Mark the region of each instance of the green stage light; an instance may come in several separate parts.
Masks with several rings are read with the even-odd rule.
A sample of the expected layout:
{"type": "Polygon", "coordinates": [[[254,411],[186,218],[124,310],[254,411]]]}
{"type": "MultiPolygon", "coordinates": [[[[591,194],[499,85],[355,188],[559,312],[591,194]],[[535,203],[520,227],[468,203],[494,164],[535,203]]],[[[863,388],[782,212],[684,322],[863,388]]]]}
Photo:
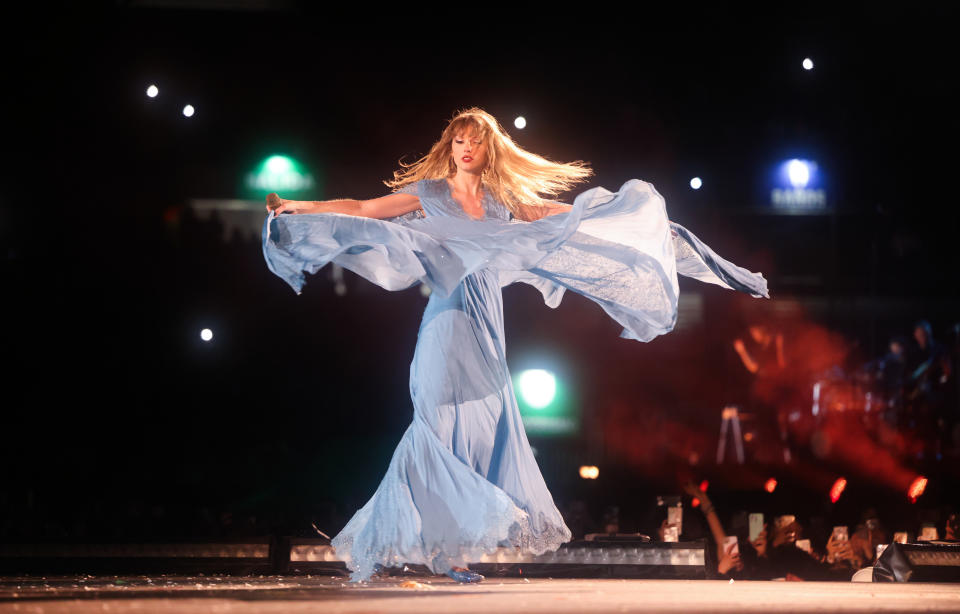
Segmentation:
{"type": "Polygon", "coordinates": [[[304,169],[302,165],[291,157],[277,154],[269,156],[258,164],[254,171],[247,174],[246,179],[246,188],[257,195],[265,195],[271,192],[281,193],[285,196],[310,190],[316,186],[313,176],[304,169]]]}
{"type": "Polygon", "coordinates": [[[546,407],[555,399],[556,393],[556,379],[553,374],[548,371],[541,369],[531,369],[522,372],[519,376],[521,393],[525,402],[532,407],[539,409],[546,407]]]}
{"type": "Polygon", "coordinates": [[[579,431],[579,416],[570,400],[569,395],[565,387],[552,372],[542,369],[530,369],[522,371],[512,378],[523,423],[528,434],[550,436],[574,434],[579,431]]]}

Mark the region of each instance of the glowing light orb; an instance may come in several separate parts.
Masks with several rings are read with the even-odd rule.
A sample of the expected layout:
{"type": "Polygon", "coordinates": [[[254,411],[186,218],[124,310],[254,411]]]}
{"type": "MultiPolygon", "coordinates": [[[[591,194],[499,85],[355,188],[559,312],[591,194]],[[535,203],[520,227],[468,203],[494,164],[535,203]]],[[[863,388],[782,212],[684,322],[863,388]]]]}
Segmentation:
{"type": "Polygon", "coordinates": [[[195,110],[193,106],[189,104],[187,104],[183,109],[182,113],[186,117],[191,117],[195,114],[195,110]]]}
{"type": "Polygon", "coordinates": [[[282,193],[297,192],[312,189],[315,183],[312,175],[304,170],[300,162],[289,156],[280,154],[272,154],[261,161],[254,171],[246,175],[246,185],[250,190],[265,192],[276,191],[282,193]]]}
{"type": "Polygon", "coordinates": [[[526,124],[526,119],[522,116],[518,116],[514,121],[514,126],[519,129],[521,129],[525,128],[526,124]]]}
{"type": "Polygon", "coordinates": [[[806,70],[811,70],[814,68],[814,64],[812,60],[809,57],[804,59],[802,62],[802,67],[806,70]]]}
{"type": "Polygon", "coordinates": [[[841,477],[836,480],[830,490],[830,499],[832,503],[836,503],[844,491],[847,484],[847,480],[841,477]]]}
{"type": "Polygon", "coordinates": [[[520,391],[524,401],[530,406],[537,409],[543,408],[550,404],[554,399],[556,395],[556,379],[553,374],[548,371],[541,369],[531,369],[521,373],[519,380],[521,390],[520,391]]]}
{"type": "Polygon", "coordinates": [[[151,98],[155,98],[158,95],[159,91],[156,85],[150,84],[152,85],[149,85],[146,91],[147,96],[151,98]]]}
{"type": "Polygon", "coordinates": [[[923,494],[928,481],[926,477],[920,476],[913,480],[908,490],[908,496],[913,504],[916,500],[916,499],[923,494]]]}
{"type": "Polygon", "coordinates": [[[702,182],[701,178],[697,177],[693,177],[690,181],[690,187],[695,190],[699,190],[702,186],[702,182]]]}
{"type": "Polygon", "coordinates": [[[810,167],[806,162],[796,159],[788,161],[787,170],[789,179],[792,186],[796,188],[804,188],[810,182],[810,167]]]}
{"type": "Polygon", "coordinates": [[[200,336],[203,341],[208,342],[213,339],[213,335],[212,330],[208,328],[203,328],[200,333],[200,336]]]}
{"type": "Polygon", "coordinates": [[[586,479],[595,479],[599,476],[599,471],[598,467],[594,466],[588,466],[584,465],[579,467],[579,474],[581,478],[586,479]]]}
{"type": "Polygon", "coordinates": [[[777,480],[774,478],[769,478],[764,485],[764,489],[769,493],[773,493],[777,486],[777,480]]]}
{"type": "Polygon", "coordinates": [[[285,156],[279,155],[273,155],[268,158],[265,163],[266,170],[272,173],[280,174],[289,172],[293,170],[293,164],[291,159],[285,156]]]}

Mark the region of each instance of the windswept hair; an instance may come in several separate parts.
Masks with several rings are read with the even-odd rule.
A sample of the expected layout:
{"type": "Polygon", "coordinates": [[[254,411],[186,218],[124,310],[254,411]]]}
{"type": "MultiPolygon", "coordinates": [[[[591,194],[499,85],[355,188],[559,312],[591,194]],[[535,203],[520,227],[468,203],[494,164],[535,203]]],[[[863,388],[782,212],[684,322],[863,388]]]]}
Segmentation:
{"type": "Polygon", "coordinates": [[[558,163],[524,150],[514,142],[493,116],[478,107],[472,107],[457,112],[449,121],[439,140],[433,144],[428,154],[409,165],[399,162],[405,171],[394,171],[394,180],[383,182],[389,187],[395,189],[422,179],[448,178],[455,176],[457,168],[451,156],[453,139],[459,134],[466,135],[472,133],[487,144],[488,165],[483,172],[482,182],[485,188],[511,211],[516,219],[529,220],[523,211],[526,206],[542,206],[545,201],[540,195],[555,196],[566,191],[593,174],[587,163],[579,160],[569,163],[558,163]]]}

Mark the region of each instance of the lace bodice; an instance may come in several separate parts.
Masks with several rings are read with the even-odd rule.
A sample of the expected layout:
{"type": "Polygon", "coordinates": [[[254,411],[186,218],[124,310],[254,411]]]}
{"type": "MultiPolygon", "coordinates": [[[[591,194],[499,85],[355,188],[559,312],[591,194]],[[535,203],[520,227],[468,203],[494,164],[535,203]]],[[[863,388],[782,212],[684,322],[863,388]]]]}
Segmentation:
{"type": "MultiPolygon", "coordinates": [[[[420,199],[421,208],[388,220],[401,223],[413,220],[436,216],[449,216],[477,220],[464,211],[461,205],[453,198],[446,178],[420,180],[407,185],[394,192],[408,193],[417,195],[420,199]]],[[[508,208],[493,197],[489,190],[484,185],[484,196],[482,202],[485,217],[478,221],[494,219],[509,221],[512,217],[508,208]]]]}

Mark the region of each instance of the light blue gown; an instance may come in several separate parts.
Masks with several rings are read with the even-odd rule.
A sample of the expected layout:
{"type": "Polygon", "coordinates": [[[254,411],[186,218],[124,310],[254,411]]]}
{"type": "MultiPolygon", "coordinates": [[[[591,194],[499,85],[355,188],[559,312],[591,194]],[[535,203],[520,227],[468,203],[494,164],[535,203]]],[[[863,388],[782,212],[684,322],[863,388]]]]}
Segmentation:
{"type": "Polygon", "coordinates": [[[422,564],[439,574],[451,566],[466,566],[502,546],[533,555],[555,550],[572,537],[546,486],[525,434],[505,357],[502,287],[519,281],[537,287],[548,306],[556,308],[567,288],[599,304],[624,329],[619,336],[644,342],[673,329],[677,317],[678,273],[757,297],[769,297],[766,279],[721,258],[687,229],[668,220],[664,201],[651,184],[632,178],[614,193],[599,186],[576,195],[571,211],[527,223],[512,219],[509,210],[485,190],[483,219],[474,219],[453,199],[445,178],[421,180],[400,190],[419,195],[422,210],[389,219],[373,219],[334,213],[268,216],[263,227],[263,251],[268,266],[299,294],[308,274],[333,261],[388,290],[400,290],[422,282],[432,289],[422,320],[409,376],[414,419],[401,438],[377,491],[332,540],[337,555],[352,570],[351,582],[368,580],[377,565],[422,564]]]}

